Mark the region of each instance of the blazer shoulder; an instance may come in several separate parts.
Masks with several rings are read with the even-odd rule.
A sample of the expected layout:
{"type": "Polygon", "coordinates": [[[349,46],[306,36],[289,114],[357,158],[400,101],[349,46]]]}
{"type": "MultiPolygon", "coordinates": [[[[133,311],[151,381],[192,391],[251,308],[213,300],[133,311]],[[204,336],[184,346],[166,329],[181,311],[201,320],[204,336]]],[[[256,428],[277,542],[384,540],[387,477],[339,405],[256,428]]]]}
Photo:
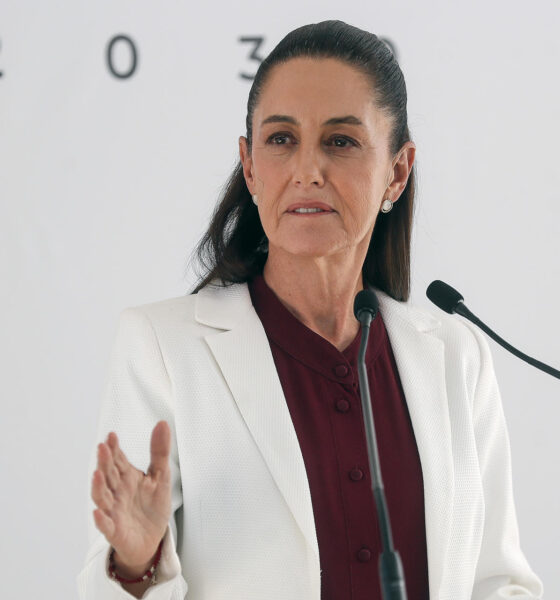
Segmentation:
{"type": "Polygon", "coordinates": [[[156,318],[163,315],[169,315],[187,312],[194,313],[194,307],[197,294],[186,294],[183,295],[159,300],[147,303],[139,304],[127,307],[123,310],[138,310],[149,316],[156,318]]]}
{"type": "Polygon", "coordinates": [[[197,323],[195,316],[196,294],[190,295],[186,295],[169,298],[147,303],[130,306],[123,309],[119,316],[119,323],[134,322],[147,322],[160,342],[168,338],[185,337],[203,337],[206,328],[197,323]]]}
{"type": "Polygon", "coordinates": [[[177,337],[199,338],[218,329],[224,330],[231,329],[252,307],[247,284],[234,284],[227,286],[210,284],[195,294],[189,294],[138,305],[125,308],[121,313],[121,320],[126,316],[139,319],[147,319],[151,324],[158,338],[177,337]]]}

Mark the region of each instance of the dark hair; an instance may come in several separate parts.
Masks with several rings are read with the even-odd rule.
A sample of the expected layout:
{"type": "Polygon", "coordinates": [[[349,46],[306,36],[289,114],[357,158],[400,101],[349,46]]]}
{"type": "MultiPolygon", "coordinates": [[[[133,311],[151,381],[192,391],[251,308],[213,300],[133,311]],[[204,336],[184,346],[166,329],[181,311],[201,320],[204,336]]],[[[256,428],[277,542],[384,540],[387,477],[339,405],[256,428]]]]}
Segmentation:
{"type": "MultiPolygon", "coordinates": [[[[253,113],[272,67],[296,57],[336,58],[360,70],[370,79],[376,104],[392,119],[391,153],[395,155],[405,142],[410,141],[407,119],[407,96],[404,78],[396,59],[385,43],[375,35],[340,21],[326,21],[303,26],[287,34],[260,65],[249,93],[246,120],[248,147],[252,145],[252,125],[253,113]]],[[[196,257],[204,272],[193,294],[216,278],[224,285],[249,281],[262,271],[268,255],[268,243],[258,213],[245,182],[240,160],[224,187],[223,195],[213,215],[210,225],[195,250],[196,257]]],[[[389,215],[380,215],[377,219],[362,270],[364,285],[375,286],[397,300],[407,300],[410,292],[410,248],[414,198],[415,176],[413,167],[404,191],[389,215]]]]}

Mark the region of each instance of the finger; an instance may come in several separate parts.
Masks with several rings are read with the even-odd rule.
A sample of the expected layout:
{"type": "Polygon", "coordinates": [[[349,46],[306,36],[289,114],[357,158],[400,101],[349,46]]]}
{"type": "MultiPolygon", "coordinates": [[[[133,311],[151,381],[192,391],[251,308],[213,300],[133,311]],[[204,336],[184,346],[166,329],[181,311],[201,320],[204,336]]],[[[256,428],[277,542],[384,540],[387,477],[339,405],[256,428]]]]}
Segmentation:
{"type": "Polygon", "coordinates": [[[99,470],[102,471],[105,476],[107,486],[114,492],[118,487],[120,482],[120,474],[114,463],[111,450],[105,442],[98,445],[98,458],[99,470]]]}
{"type": "Polygon", "coordinates": [[[148,474],[153,477],[160,477],[167,474],[169,470],[169,458],[171,443],[171,434],[169,426],[166,421],[160,421],[154,428],[151,439],[151,461],[148,474]]]}
{"type": "Polygon", "coordinates": [[[93,512],[94,521],[97,528],[105,535],[108,540],[114,535],[115,527],[114,523],[111,518],[100,509],[95,509],[93,512]]]}
{"type": "Polygon", "coordinates": [[[99,470],[102,471],[105,476],[108,486],[113,492],[118,488],[120,481],[120,475],[114,463],[111,450],[106,444],[102,443],[98,445],[98,460],[99,470]]]}
{"type": "Polygon", "coordinates": [[[96,470],[93,475],[91,493],[92,498],[99,508],[108,512],[113,508],[115,501],[114,495],[107,486],[103,472],[99,470],[96,470]]]}
{"type": "Polygon", "coordinates": [[[125,473],[131,466],[124,453],[120,447],[118,440],[117,434],[114,432],[110,432],[108,436],[107,444],[108,444],[112,452],[114,464],[121,475],[125,473]]]}

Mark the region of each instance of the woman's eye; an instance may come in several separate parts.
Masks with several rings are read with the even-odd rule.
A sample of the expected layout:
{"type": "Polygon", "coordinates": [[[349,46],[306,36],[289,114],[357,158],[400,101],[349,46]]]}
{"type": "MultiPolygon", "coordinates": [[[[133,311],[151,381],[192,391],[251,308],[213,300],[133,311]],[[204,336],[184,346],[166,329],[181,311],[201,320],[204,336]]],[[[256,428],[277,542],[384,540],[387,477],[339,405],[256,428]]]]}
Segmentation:
{"type": "Polygon", "coordinates": [[[350,146],[354,146],[357,144],[350,139],[345,137],[339,136],[337,136],[332,138],[328,141],[335,147],[340,148],[345,148],[350,146]]]}
{"type": "Polygon", "coordinates": [[[274,134],[268,138],[267,142],[272,144],[273,145],[284,145],[289,141],[289,137],[291,137],[287,134],[274,134]]]}

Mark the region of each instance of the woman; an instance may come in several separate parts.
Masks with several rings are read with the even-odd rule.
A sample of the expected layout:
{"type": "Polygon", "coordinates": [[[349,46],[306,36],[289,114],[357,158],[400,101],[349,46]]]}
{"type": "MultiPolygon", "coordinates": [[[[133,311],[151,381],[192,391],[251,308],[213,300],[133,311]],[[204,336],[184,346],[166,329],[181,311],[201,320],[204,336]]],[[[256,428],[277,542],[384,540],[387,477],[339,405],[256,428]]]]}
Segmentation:
{"type": "Polygon", "coordinates": [[[414,189],[413,170],[415,147],[408,133],[405,83],[395,58],[376,36],[334,20],[300,28],[285,37],[259,68],[248,99],[247,135],[239,140],[240,161],[198,252],[208,270],[193,294],[123,311],[113,354],[110,384],[101,412],[99,444],[91,494],[96,505],[90,550],[78,583],[83,599],[141,597],[149,586],[151,599],[190,600],[380,598],[377,570],[379,536],[369,475],[356,369],[360,329],[352,310],[355,294],[366,286],[376,289],[381,311],[373,323],[366,357],[382,467],[395,544],[402,557],[409,600],[448,598],[456,599],[541,598],[542,587],[520,551],[512,493],[508,438],[487,343],[471,326],[442,315],[436,316],[409,306],[409,253],[414,189]],[[133,583],[147,572],[156,578],[133,583]],[[147,474],[135,468],[150,464],[147,474]]]}

